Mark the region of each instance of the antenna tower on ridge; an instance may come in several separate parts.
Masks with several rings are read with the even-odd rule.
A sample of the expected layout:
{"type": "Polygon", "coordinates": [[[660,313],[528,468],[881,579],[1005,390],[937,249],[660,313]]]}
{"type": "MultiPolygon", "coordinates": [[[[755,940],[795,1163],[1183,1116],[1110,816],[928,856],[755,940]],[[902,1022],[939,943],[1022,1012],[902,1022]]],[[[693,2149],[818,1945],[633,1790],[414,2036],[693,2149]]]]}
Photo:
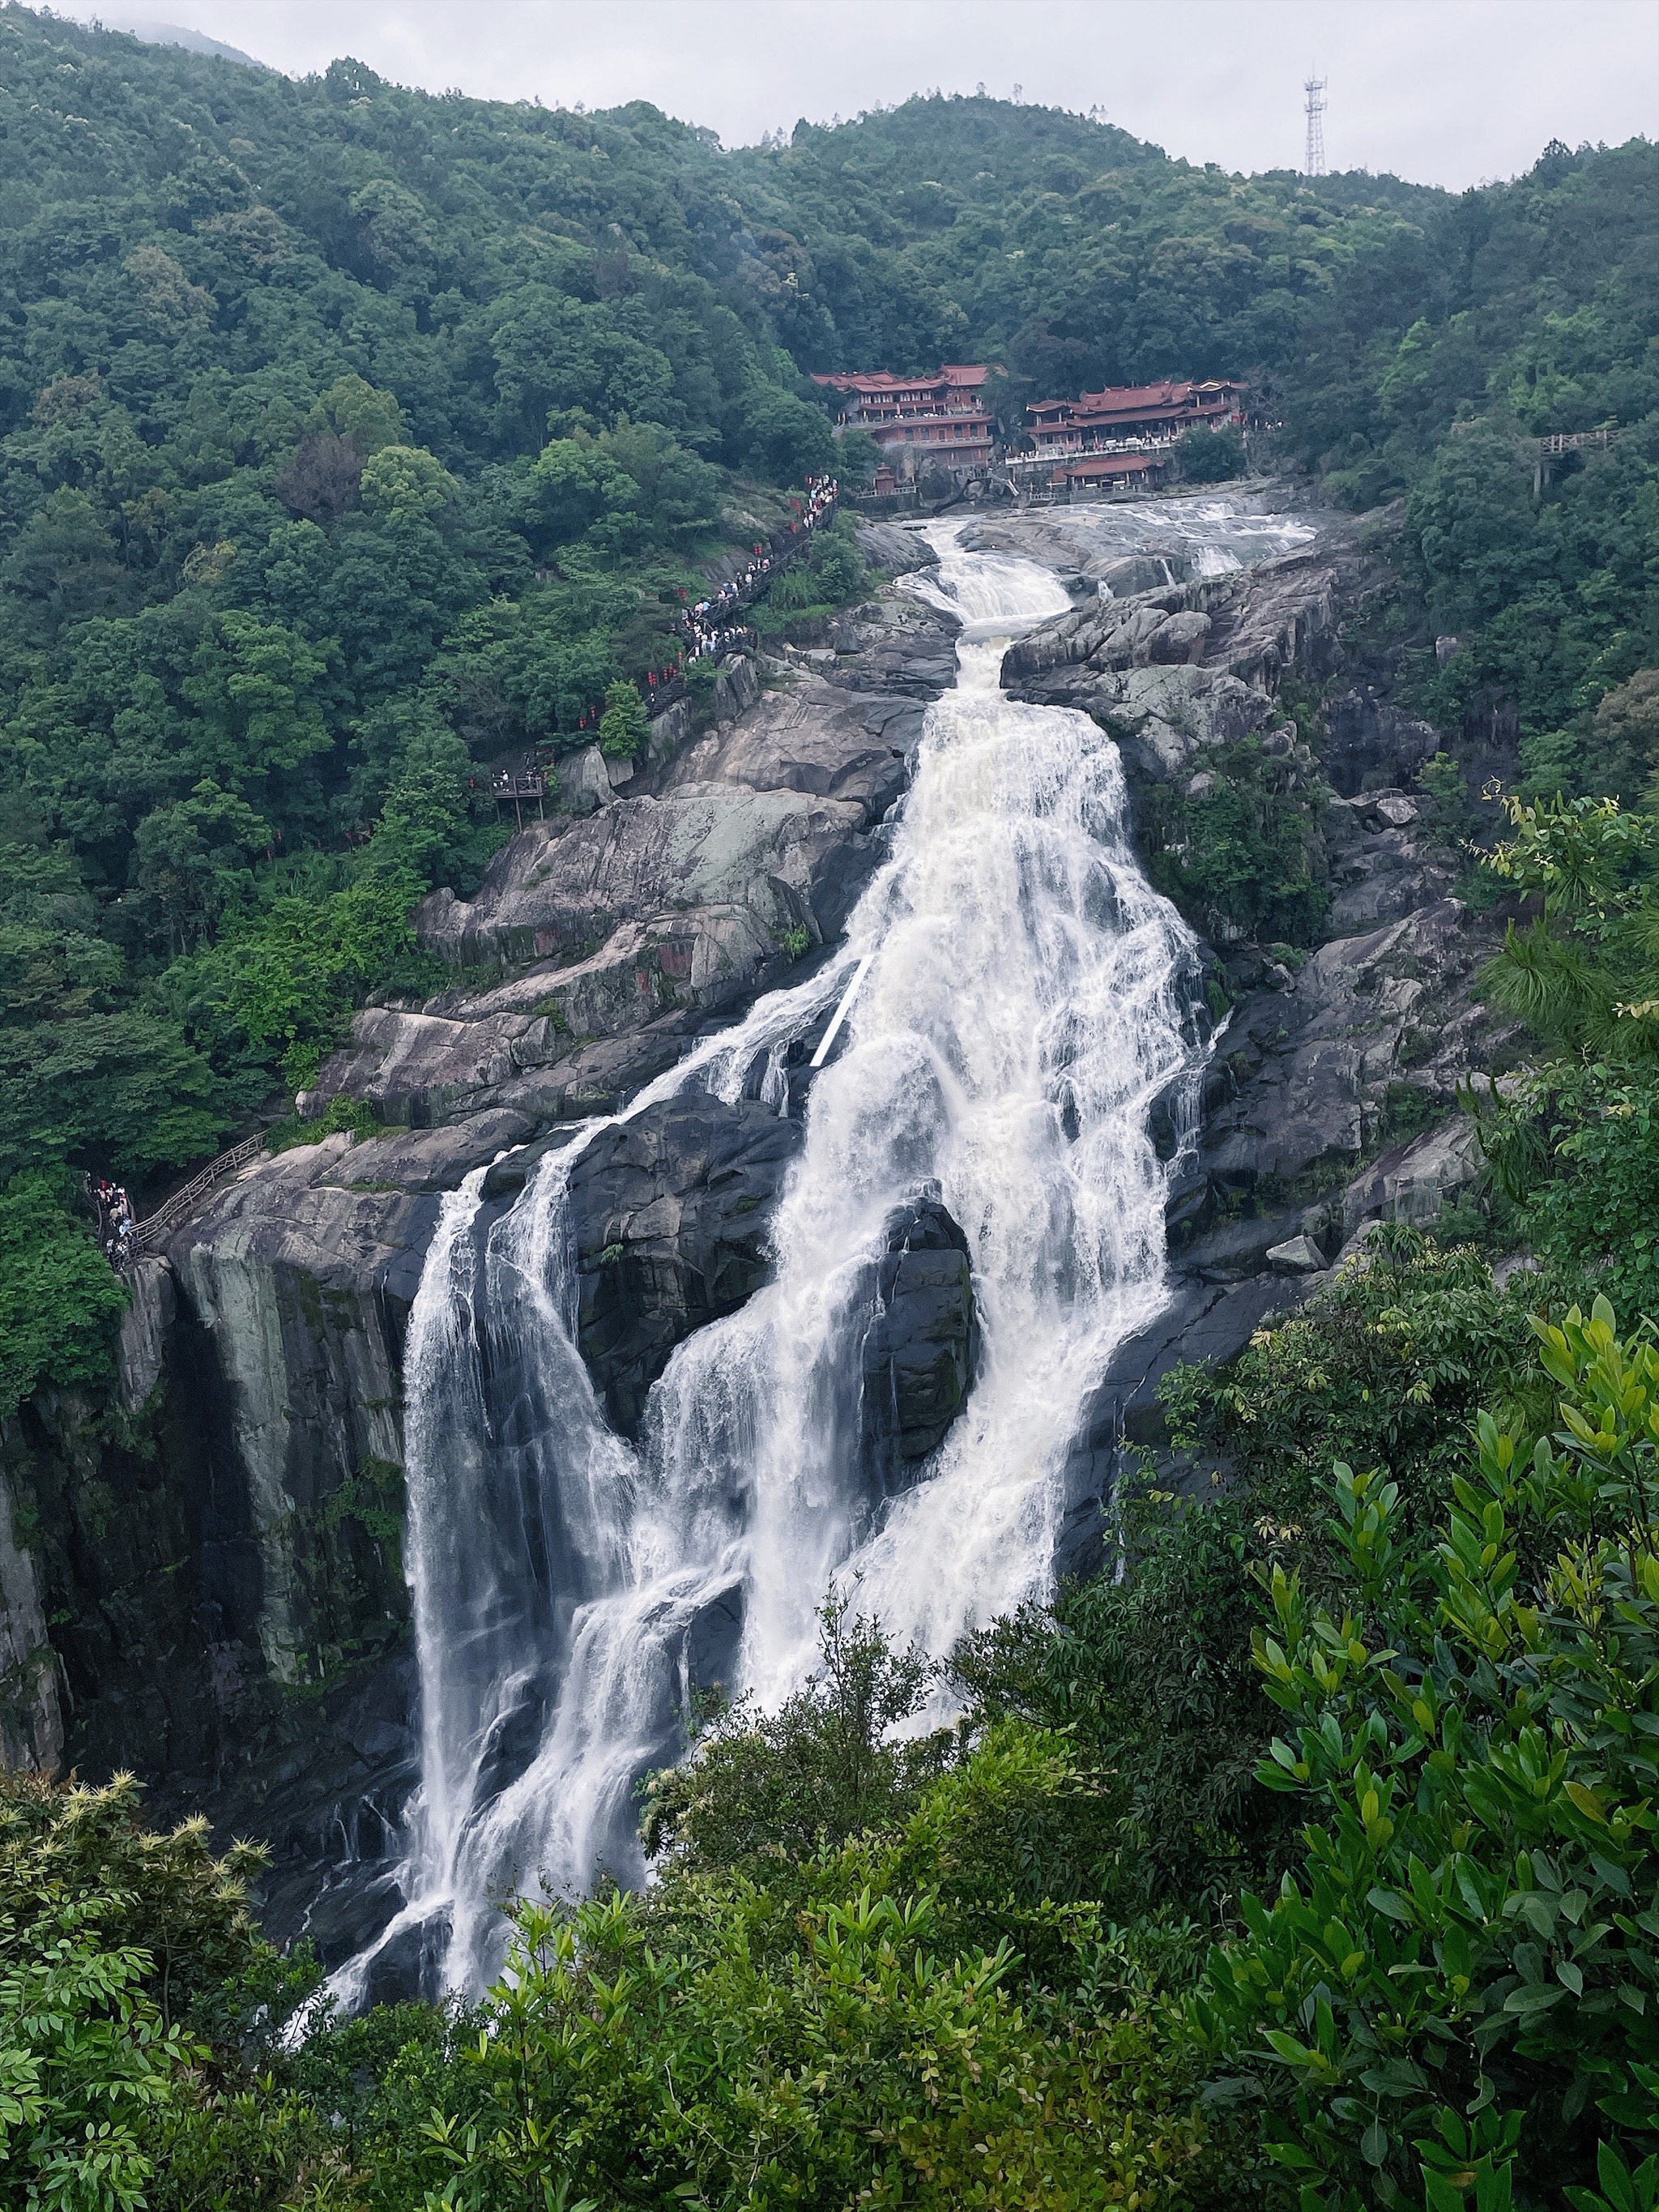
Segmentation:
{"type": "Polygon", "coordinates": [[[1325,112],[1326,80],[1310,76],[1304,84],[1306,97],[1306,144],[1304,174],[1310,179],[1323,176],[1326,171],[1322,118],[1325,112]]]}

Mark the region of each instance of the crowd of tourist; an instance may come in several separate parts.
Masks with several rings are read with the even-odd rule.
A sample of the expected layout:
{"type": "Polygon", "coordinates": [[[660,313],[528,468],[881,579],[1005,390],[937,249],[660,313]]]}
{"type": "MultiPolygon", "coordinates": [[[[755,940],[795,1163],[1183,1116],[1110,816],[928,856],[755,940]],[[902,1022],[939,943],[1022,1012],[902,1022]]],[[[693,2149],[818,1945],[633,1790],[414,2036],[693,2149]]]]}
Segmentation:
{"type": "Polygon", "coordinates": [[[100,1176],[90,1182],[90,1193],[97,1216],[100,1247],[112,1267],[121,1267],[137,1256],[137,1226],[126,1188],[100,1176]]]}
{"type": "MultiPolygon", "coordinates": [[[[753,648],[754,634],[732,619],[742,607],[764,593],[775,574],[792,562],[796,548],[787,544],[774,551],[757,543],[747,564],[718,592],[688,606],[683,623],[689,661],[705,657],[718,659],[734,650],[753,648]]],[[[826,475],[808,477],[805,500],[799,503],[791,536],[805,536],[834,516],[838,489],[835,478],[826,475]]]]}

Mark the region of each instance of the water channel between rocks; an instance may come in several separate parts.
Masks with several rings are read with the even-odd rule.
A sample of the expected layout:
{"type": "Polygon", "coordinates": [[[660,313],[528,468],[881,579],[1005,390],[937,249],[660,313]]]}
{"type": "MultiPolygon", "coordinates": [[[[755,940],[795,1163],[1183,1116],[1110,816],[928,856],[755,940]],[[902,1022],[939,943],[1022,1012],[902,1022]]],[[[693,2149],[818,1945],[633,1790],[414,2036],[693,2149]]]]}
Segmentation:
{"type": "MultiPolygon", "coordinates": [[[[806,1102],[804,1137],[771,1224],[772,1279],[744,1305],[682,1341],[650,1391],[636,1443],[612,1431],[578,1349],[568,1176],[599,1121],[546,1157],[505,1213],[483,1205],[482,1170],[447,1199],[412,1314],[406,1354],[407,1553],[422,1690],[422,1784],[409,1808],[398,1911],[376,1943],[335,1976],[334,1992],[350,2005],[386,1984],[476,1990],[500,1967],[505,1897],[580,1892],[599,1869],[639,1881],[638,1779],[679,1753],[690,1690],[709,1683],[775,1705],[813,1664],[817,1607],[838,1586],[893,1637],[944,1656],[961,1635],[1048,1588],[1068,1450],[1107,1358],[1164,1298],[1164,1165],[1147,1130],[1152,1103],[1200,1071],[1190,934],[1143,878],[1128,842],[1117,749],[1085,714],[1012,702],[998,688],[1007,641],[1071,604],[1052,571],[1019,557],[961,550],[962,525],[933,526],[939,564],[910,586],[962,617],[957,686],[932,707],[886,861],[865,890],[835,956],[803,986],[771,994],[640,1095],[620,1119],[696,1091],[791,1106],[786,1062],[820,1032],[863,960],[869,965],[806,1102]],[[965,1402],[934,1449],[917,1462],[872,1449],[866,1388],[895,1226],[921,1210],[959,1231],[971,1263],[976,1369],[965,1402]]],[[[1279,549],[1305,531],[1214,501],[1079,518],[1078,536],[1127,548],[1176,514],[1200,574],[1279,549]]]]}

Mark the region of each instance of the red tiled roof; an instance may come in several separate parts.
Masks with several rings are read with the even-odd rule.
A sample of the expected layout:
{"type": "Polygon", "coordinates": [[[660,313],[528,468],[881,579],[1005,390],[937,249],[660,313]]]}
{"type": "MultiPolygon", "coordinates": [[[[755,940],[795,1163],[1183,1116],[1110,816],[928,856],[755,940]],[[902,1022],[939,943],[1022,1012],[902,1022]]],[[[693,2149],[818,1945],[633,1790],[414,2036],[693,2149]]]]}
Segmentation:
{"type": "Polygon", "coordinates": [[[1191,382],[1168,380],[1138,387],[1105,387],[1097,392],[1085,392],[1079,394],[1078,405],[1117,412],[1140,407],[1179,404],[1194,389],[1191,382]]]}
{"type": "Polygon", "coordinates": [[[935,375],[897,376],[888,371],[854,373],[812,373],[811,380],[819,386],[842,391],[874,394],[902,391],[927,391],[941,389],[976,389],[990,373],[985,365],[944,364],[935,375]]]}
{"type": "Polygon", "coordinates": [[[937,389],[943,380],[937,377],[897,378],[885,371],[872,373],[813,374],[812,380],[820,386],[841,391],[878,393],[902,391],[921,391],[937,389]]]}
{"type": "Polygon", "coordinates": [[[1070,477],[1103,477],[1140,475],[1163,468],[1163,460],[1150,455],[1132,454],[1125,455],[1079,456],[1067,461],[1054,471],[1052,482],[1063,483],[1070,477]]]}
{"type": "MultiPolygon", "coordinates": [[[[1230,380],[1212,380],[1200,385],[1189,380],[1165,380],[1155,384],[1127,387],[1106,387],[1096,392],[1085,392],[1071,404],[1073,418],[1080,426],[1129,416],[1159,414],[1170,410],[1224,403],[1226,394],[1238,387],[1230,380]]],[[[1035,416],[1068,404],[1047,400],[1034,404],[1028,411],[1035,416]]]]}

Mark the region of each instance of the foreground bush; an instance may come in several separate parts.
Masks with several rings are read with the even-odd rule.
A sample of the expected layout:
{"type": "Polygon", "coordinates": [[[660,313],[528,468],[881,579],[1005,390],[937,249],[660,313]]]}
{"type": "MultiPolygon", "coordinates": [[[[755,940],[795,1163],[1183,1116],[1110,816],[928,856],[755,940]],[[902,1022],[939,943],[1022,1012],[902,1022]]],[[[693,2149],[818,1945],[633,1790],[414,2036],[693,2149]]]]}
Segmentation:
{"type": "Polygon", "coordinates": [[[1356,1602],[1340,1620],[1308,1604],[1299,1577],[1276,1571],[1255,1654],[1269,1694],[1292,1724],[1273,1747],[1262,1779],[1301,1798],[1312,1817],[1304,1862],[1272,1903],[1247,1900],[1245,1940],[1217,1952],[1199,2011],[1218,2057],[1251,2069],[1250,2087],[1265,2100],[1272,2154],[1309,2189],[1304,2205],[1416,2204],[1424,2142],[1441,2145],[1471,2183],[1480,2160],[1530,2185],[1591,2179],[1598,2163],[1604,2179],[1644,2160],[1659,2126],[1650,2070],[1659,2060],[1659,1865],[1654,1807],[1659,1778],[1659,1351],[1643,1339],[1620,1344],[1610,1305],[1598,1299],[1593,1316],[1537,1326],[1541,1361],[1560,1395],[1547,1434],[1485,1416],[1433,1543],[1410,1545],[1396,1485],[1337,1468],[1333,1542],[1352,1569],[1356,1602]]]}
{"type": "Polygon", "coordinates": [[[160,1836],[139,1820],[137,1784],[126,1775],[98,1790],[53,1784],[36,1777],[0,1772],[0,2204],[74,2208],[150,2204],[162,2176],[160,2146],[198,2100],[201,2077],[238,2043],[256,2014],[279,2017],[305,1975],[284,1969],[257,1935],[246,1906],[243,1879],[262,1862],[245,1846],[216,1861],[201,1821],[160,1836]]]}

